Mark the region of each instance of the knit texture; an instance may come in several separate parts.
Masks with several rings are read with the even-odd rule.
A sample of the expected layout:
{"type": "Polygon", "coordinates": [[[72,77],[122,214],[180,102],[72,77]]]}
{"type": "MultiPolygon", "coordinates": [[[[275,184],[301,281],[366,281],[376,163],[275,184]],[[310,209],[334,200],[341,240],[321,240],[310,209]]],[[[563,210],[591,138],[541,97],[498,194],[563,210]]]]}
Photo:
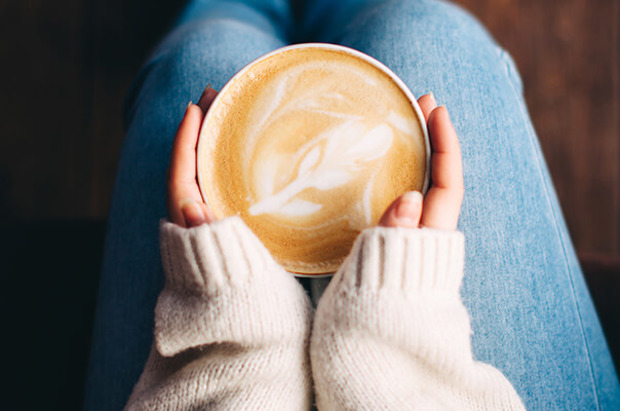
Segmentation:
{"type": "Polygon", "coordinates": [[[160,226],[161,252],[166,281],[155,310],[155,341],[145,369],[125,409],[134,410],[195,410],[202,409],[259,410],[298,410],[310,408],[311,384],[308,348],[312,310],[305,292],[295,279],[275,262],[261,243],[239,218],[230,218],[212,224],[186,229],[164,221],[160,226]]]}
{"type": "Polygon", "coordinates": [[[157,303],[155,315],[155,340],[146,367],[126,407],[130,410],[307,410],[311,408],[312,374],[317,405],[320,410],[512,410],[523,409],[520,399],[510,384],[497,369],[473,360],[470,342],[470,320],[458,293],[463,276],[464,238],[459,232],[422,229],[373,228],[363,232],[354,245],[351,253],[319,301],[310,339],[312,310],[305,292],[292,275],[281,268],[240,218],[230,218],[188,230],[163,221],[160,228],[162,260],[167,281],[157,303]]]}
{"type": "Polygon", "coordinates": [[[311,346],[311,361],[318,408],[322,410],[511,410],[524,409],[521,401],[511,385],[499,371],[490,366],[473,360],[470,341],[471,330],[468,314],[461,301],[459,291],[463,275],[464,237],[459,232],[424,229],[415,230],[378,227],[364,231],[357,240],[350,255],[333,279],[319,303],[315,317],[311,346]]]}

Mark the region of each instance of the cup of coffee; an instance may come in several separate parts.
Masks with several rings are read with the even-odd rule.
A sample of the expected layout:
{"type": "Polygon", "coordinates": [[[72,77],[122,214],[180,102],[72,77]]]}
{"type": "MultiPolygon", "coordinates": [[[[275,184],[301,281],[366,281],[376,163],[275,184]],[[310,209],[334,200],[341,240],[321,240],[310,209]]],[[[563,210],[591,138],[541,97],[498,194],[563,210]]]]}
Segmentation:
{"type": "Polygon", "coordinates": [[[363,229],[375,225],[391,202],[406,191],[427,189],[430,169],[430,147],[425,120],[415,98],[402,81],[380,62],[356,50],[331,44],[310,43],[284,47],[257,59],[239,71],[222,89],[207,113],[200,132],[197,157],[198,178],[203,198],[218,218],[239,215],[284,268],[300,276],[319,276],[334,273],[348,254],[356,237],[363,229]]]}

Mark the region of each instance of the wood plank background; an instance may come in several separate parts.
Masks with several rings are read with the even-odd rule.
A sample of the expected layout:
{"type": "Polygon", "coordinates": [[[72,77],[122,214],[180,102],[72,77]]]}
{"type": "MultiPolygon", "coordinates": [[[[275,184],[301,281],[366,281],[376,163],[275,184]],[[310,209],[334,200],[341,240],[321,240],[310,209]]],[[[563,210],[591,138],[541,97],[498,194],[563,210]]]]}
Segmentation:
{"type": "Polygon", "coordinates": [[[54,2],[42,0],[0,1],[0,45],[2,84],[0,94],[0,220],[27,221],[57,219],[106,219],[123,135],[121,112],[124,96],[145,55],[166,29],[180,5],[173,1],[69,0],[54,2]]]}

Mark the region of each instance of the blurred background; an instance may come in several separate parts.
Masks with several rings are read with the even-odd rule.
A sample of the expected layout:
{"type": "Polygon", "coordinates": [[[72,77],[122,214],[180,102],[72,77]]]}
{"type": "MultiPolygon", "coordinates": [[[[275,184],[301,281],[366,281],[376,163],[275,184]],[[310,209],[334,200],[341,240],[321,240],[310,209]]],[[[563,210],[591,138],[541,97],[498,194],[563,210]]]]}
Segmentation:
{"type": "MultiPolygon", "coordinates": [[[[5,351],[12,379],[9,392],[21,401],[20,409],[80,409],[106,221],[123,134],[121,110],[124,96],[143,59],[166,31],[184,2],[169,0],[66,0],[55,2],[40,0],[0,0],[0,213],[2,293],[3,313],[10,331],[5,351]],[[33,393],[32,380],[46,381],[33,393]]],[[[485,23],[498,42],[512,54],[524,79],[526,100],[552,174],[569,228],[615,359],[620,358],[620,302],[620,182],[620,0],[456,0],[485,23]]]]}

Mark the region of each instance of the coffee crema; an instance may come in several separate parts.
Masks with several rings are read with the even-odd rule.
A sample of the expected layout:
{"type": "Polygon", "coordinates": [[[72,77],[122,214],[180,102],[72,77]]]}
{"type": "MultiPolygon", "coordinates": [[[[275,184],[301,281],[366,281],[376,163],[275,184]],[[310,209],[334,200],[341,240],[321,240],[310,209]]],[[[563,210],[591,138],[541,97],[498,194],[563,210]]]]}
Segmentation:
{"type": "Polygon", "coordinates": [[[198,158],[199,179],[204,198],[218,218],[238,214],[260,239],[278,262],[290,272],[306,274],[322,274],[336,271],[348,254],[355,239],[362,230],[376,224],[387,207],[396,197],[409,190],[423,190],[427,173],[427,145],[422,124],[411,101],[390,76],[374,65],[355,55],[336,48],[292,47],[260,59],[244,69],[227,84],[211,107],[201,130],[198,158]]]}

